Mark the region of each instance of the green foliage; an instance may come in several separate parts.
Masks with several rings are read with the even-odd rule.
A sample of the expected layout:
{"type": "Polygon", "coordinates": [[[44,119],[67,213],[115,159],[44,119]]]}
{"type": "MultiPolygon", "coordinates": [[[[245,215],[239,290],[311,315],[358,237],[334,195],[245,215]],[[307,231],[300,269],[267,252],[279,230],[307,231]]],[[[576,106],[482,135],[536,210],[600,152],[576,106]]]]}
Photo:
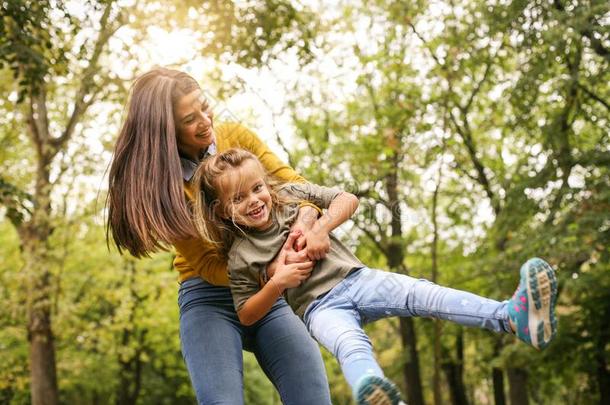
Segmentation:
{"type": "MultiPolygon", "coordinates": [[[[248,67],[272,67],[272,62],[284,58],[298,62],[298,78],[309,75],[309,81],[292,83],[286,99],[293,126],[291,160],[310,181],[346,189],[360,196],[360,211],[340,234],[367,266],[390,269],[389,248],[399,248],[404,260],[395,267],[416,277],[433,277],[431,255],[435,228],[437,233],[437,282],[499,300],[507,299],[516,286],[519,265],[530,256],[543,256],[559,270],[559,335],[548,349],[539,353],[508,337],[442,324],[442,366],[463,366],[466,394],[471,403],[490,402],[493,395],[492,368],[526,367],[529,377],[527,389],[532,403],[604,403],[610,364],[610,205],[610,142],[608,2],[597,0],[585,2],[568,0],[495,2],[464,0],[438,3],[377,0],[307,7],[299,2],[267,0],[247,2],[137,2],[133,8],[112,2],[112,28],[125,27],[133,32],[132,42],[102,51],[98,69],[90,78],[91,109],[81,117],[78,132],[48,166],[54,174],[48,264],[54,281],[51,295],[61,400],[66,403],[113,403],[122,395],[133,395],[135,403],[192,403],[194,398],[180,352],[175,278],[168,253],[137,263],[107,250],[98,207],[92,201],[100,186],[87,181],[104,170],[106,156],[92,153],[84,135],[97,126],[101,147],[111,149],[120,119],[128,81],[140,69],[132,63],[121,73],[113,71],[111,60],[137,60],[136,48],[150,25],[193,29],[198,53],[219,60],[218,75],[229,61],[248,67]],[[335,62],[338,76],[323,62],[335,62]],[[345,86],[347,94],[336,95],[337,87],[345,86]],[[433,212],[434,190],[438,198],[433,212]]],[[[17,228],[31,217],[38,161],[32,139],[28,137],[28,103],[17,103],[44,85],[52,138],[67,126],[88,60],[95,52],[96,23],[108,2],[85,2],[89,15],[77,17],[65,2],[6,1],[0,3],[0,216],[0,351],[0,403],[23,404],[30,403],[26,303],[27,270],[17,228]]],[[[383,369],[405,390],[403,368],[407,360],[395,318],[366,326],[383,369]]],[[[415,324],[425,400],[431,404],[435,323],[419,319],[415,324]]],[[[250,354],[245,356],[245,395],[247,404],[279,404],[279,397],[250,354]]],[[[335,359],[323,350],[334,404],[349,404],[352,396],[335,359]]],[[[443,401],[450,402],[447,378],[442,377],[443,401]]]]}
{"type": "MultiPolygon", "coordinates": [[[[542,256],[558,268],[562,294],[560,300],[560,333],[555,344],[541,354],[511,340],[499,339],[481,331],[465,331],[465,379],[472,402],[474,392],[491,398],[491,367],[526,367],[530,376],[529,394],[536,403],[604,402],[601,392],[608,375],[607,325],[606,318],[606,304],[608,216],[608,117],[608,33],[603,28],[609,5],[601,2],[513,2],[491,5],[487,2],[452,2],[433,8],[425,4],[369,0],[361,7],[352,4],[344,17],[354,19],[340,28],[355,26],[369,20],[371,33],[381,26],[383,34],[370,37],[366,45],[353,46],[360,70],[357,90],[346,98],[342,112],[335,107],[311,103],[306,117],[295,116],[296,130],[307,146],[293,154],[310,180],[343,187],[361,196],[361,209],[353,221],[360,234],[358,254],[366,263],[386,267],[382,253],[389,243],[397,241],[406,253],[405,265],[413,275],[429,277],[432,231],[430,214],[432,199],[430,184],[438,181],[430,168],[443,167],[438,204],[440,283],[497,299],[506,299],[515,287],[517,269],[530,256],[542,256]],[[404,221],[400,238],[388,238],[391,228],[386,185],[391,175],[395,175],[401,200],[415,215],[416,221],[404,221]],[[574,283],[584,286],[582,299],[568,295],[574,283]],[[573,370],[568,365],[578,357],[584,364],[573,370]],[[413,60],[423,60],[421,69],[414,68],[413,60]],[[562,351],[569,351],[574,357],[561,356],[562,351]],[[584,269],[593,275],[581,277],[584,269]]],[[[380,356],[401,346],[399,339],[383,325],[379,336],[372,335],[380,356]],[[394,342],[392,349],[385,349],[387,339],[394,342]]],[[[417,323],[421,359],[431,359],[430,324],[417,323]]],[[[444,328],[442,344],[449,353],[455,351],[454,328],[444,328]]],[[[422,374],[424,381],[431,376],[430,363],[424,360],[422,374]]],[[[296,104],[303,110],[303,102],[318,89],[309,89],[296,104]]]]}
{"type": "Polygon", "coordinates": [[[67,12],[63,1],[56,2],[44,1],[26,1],[8,0],[1,3],[0,8],[3,17],[0,21],[0,70],[6,66],[12,71],[14,79],[19,81],[19,86],[21,90],[18,101],[23,101],[26,94],[27,89],[33,88],[38,89],[45,78],[51,71],[55,74],[65,73],[67,59],[63,49],[57,47],[56,41],[64,35],[61,28],[64,19],[70,22],[70,16],[67,12]],[[56,12],[52,18],[51,11],[56,12]]]}

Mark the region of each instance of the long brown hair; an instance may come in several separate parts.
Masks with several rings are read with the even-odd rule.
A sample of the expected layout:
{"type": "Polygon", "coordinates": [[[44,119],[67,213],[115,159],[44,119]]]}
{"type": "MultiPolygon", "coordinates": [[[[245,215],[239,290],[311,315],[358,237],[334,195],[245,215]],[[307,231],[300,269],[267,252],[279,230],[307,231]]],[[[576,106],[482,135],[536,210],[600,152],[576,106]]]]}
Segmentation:
{"type": "Polygon", "coordinates": [[[278,195],[278,189],[284,184],[277,179],[270,177],[257,157],[249,151],[238,148],[232,148],[206,159],[198,168],[193,179],[196,192],[193,211],[195,227],[203,240],[217,247],[222,252],[226,254],[237,232],[244,232],[233,220],[223,220],[218,211],[226,208],[220,206],[221,179],[229,170],[240,168],[247,160],[254,161],[265,175],[264,179],[272,199],[272,210],[277,210],[291,203],[298,202],[298,200],[278,195]]]}
{"type": "Polygon", "coordinates": [[[180,98],[198,89],[199,85],[190,75],[179,71],[162,68],[155,68],[136,79],[132,87],[127,109],[127,115],[119,134],[109,172],[109,191],[106,203],[108,210],[106,237],[108,242],[110,233],[120,253],[124,248],[136,257],[146,256],[159,250],[167,250],[174,241],[196,236],[183,188],[183,179],[176,138],[176,125],[174,117],[174,106],[180,98]]]}

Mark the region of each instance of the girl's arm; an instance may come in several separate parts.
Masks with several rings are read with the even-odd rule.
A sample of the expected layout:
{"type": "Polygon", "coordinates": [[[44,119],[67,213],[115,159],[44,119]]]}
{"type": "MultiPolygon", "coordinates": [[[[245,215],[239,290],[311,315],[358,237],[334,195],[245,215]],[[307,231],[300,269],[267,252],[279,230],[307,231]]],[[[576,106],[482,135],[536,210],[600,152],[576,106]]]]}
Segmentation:
{"type": "Polygon", "coordinates": [[[280,296],[283,294],[286,289],[298,286],[304,280],[308,277],[313,263],[308,261],[302,263],[286,264],[286,260],[287,246],[291,246],[300,235],[300,232],[293,232],[288,237],[283,249],[278,256],[278,264],[274,276],[256,293],[246,300],[242,307],[237,312],[240,322],[247,326],[251,325],[255,323],[266,315],[280,296]]]}
{"type": "Polygon", "coordinates": [[[283,290],[273,281],[273,277],[261,290],[248,299],[237,313],[241,324],[248,326],[253,324],[264,317],[269,311],[277,300],[283,293],[283,290]]]}
{"type": "Polygon", "coordinates": [[[325,213],[315,222],[310,230],[305,232],[305,237],[308,250],[308,255],[311,260],[319,260],[325,257],[330,248],[330,242],[329,233],[337,227],[350,219],[358,207],[359,203],[358,198],[353,194],[346,192],[342,192],[333,199],[325,213]]]}

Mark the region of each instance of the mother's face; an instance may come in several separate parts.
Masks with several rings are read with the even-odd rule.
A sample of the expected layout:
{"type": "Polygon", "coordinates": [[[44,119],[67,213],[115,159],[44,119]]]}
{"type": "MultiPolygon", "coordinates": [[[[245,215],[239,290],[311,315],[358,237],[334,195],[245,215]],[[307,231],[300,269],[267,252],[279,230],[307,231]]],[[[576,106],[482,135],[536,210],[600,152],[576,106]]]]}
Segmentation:
{"type": "Polygon", "coordinates": [[[203,151],[214,142],[213,117],[213,113],[205,97],[200,89],[198,89],[180,98],[174,106],[174,115],[176,122],[176,132],[178,148],[180,152],[193,159],[196,160],[202,151],[203,151]]]}

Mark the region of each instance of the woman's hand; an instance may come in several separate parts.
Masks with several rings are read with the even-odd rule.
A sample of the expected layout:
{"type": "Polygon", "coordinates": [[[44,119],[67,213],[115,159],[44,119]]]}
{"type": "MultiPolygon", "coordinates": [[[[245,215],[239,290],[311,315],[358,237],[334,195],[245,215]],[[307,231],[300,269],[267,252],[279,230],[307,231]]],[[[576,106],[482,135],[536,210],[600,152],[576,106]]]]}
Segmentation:
{"type": "Polygon", "coordinates": [[[296,263],[287,263],[287,258],[291,255],[299,255],[299,253],[294,251],[294,244],[297,238],[301,236],[301,232],[291,232],[288,237],[282,249],[275,260],[275,270],[272,279],[277,285],[280,291],[299,286],[304,280],[308,278],[314,266],[314,262],[306,259],[303,262],[302,260],[296,263]]]}
{"type": "Polygon", "coordinates": [[[330,240],[329,233],[323,229],[315,225],[313,228],[305,233],[304,238],[306,242],[306,250],[303,251],[307,253],[308,258],[313,261],[324,259],[330,250],[330,240]]]}
{"type": "Polygon", "coordinates": [[[307,205],[299,208],[299,212],[297,218],[295,222],[291,228],[291,231],[301,231],[301,236],[297,240],[295,244],[295,250],[300,253],[306,246],[306,240],[305,235],[307,231],[311,230],[317,219],[318,219],[319,213],[316,209],[311,206],[307,205]]]}

